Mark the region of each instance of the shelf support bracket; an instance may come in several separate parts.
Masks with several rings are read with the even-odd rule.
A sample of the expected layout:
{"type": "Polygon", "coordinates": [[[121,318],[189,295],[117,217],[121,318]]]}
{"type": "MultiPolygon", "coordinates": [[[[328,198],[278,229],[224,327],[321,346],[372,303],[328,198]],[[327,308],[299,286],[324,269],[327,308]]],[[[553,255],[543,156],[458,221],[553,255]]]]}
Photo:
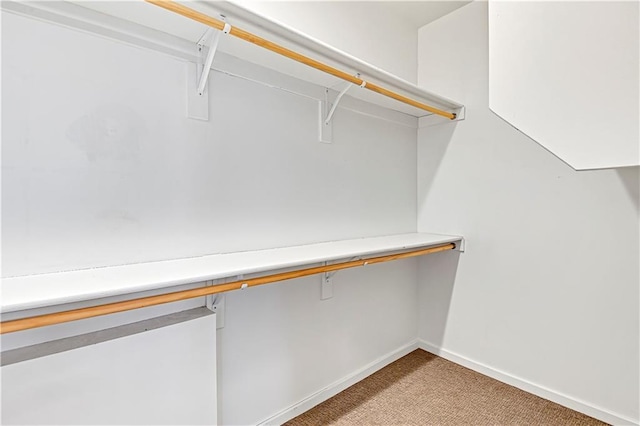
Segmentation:
{"type": "MultiPolygon", "coordinates": [[[[198,64],[189,64],[187,95],[188,100],[187,113],[187,117],[207,121],[209,118],[209,103],[207,85],[211,67],[218,47],[221,31],[209,27],[196,44],[200,60],[198,64]],[[204,49],[209,39],[209,50],[206,57],[203,62],[204,54],[204,49]],[[195,74],[193,71],[193,66],[195,66],[195,74]]],[[[227,34],[231,31],[231,27],[226,21],[222,33],[227,34]]],[[[221,18],[224,22],[225,17],[221,15],[221,18]]]]}
{"type": "MultiPolygon", "coordinates": [[[[321,300],[325,300],[329,299],[333,297],[333,282],[332,278],[335,273],[325,272],[321,274],[322,283],[321,284],[321,300]]],[[[326,266],[328,262],[323,262],[323,265],[326,266]]]]}
{"type": "MultiPolygon", "coordinates": [[[[224,328],[225,324],[225,293],[218,293],[205,296],[205,304],[206,308],[216,314],[216,329],[224,328]]],[[[206,286],[212,286],[217,284],[212,280],[206,282],[206,286]]]]}
{"type": "Polygon", "coordinates": [[[329,125],[337,107],[341,99],[346,93],[353,85],[352,83],[348,83],[344,89],[340,92],[333,103],[333,104],[326,118],[324,123],[325,125],[329,125]]]}
{"type": "MultiPolygon", "coordinates": [[[[325,89],[325,100],[320,102],[319,141],[325,143],[332,143],[332,123],[331,121],[341,99],[354,84],[349,82],[339,93],[333,102],[330,108],[329,107],[330,103],[328,99],[329,89],[325,89]]],[[[363,80],[362,84],[359,86],[363,89],[366,85],[366,81],[363,80]]],[[[360,74],[358,72],[355,77],[360,78],[360,74]]]]}
{"type": "Polygon", "coordinates": [[[329,89],[325,87],[325,99],[318,101],[319,112],[318,119],[318,126],[319,132],[318,137],[320,142],[329,144],[332,143],[332,127],[331,122],[326,123],[326,118],[329,112],[329,89]]]}

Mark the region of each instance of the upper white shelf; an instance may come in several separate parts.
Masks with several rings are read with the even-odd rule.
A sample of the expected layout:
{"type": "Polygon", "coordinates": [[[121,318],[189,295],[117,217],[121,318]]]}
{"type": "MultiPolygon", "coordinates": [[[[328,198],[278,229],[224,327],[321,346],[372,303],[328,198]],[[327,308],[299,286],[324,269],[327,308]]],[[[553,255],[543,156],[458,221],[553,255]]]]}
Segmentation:
{"type": "Polygon", "coordinates": [[[451,242],[460,242],[463,237],[422,233],[412,233],[380,237],[346,240],[264,250],[211,255],[189,258],[80,270],[6,278],[2,280],[2,302],[1,309],[3,313],[83,301],[218,279],[244,274],[260,273],[279,269],[359,257],[365,257],[409,249],[430,247],[451,242]]]}
{"type": "MultiPolygon", "coordinates": [[[[10,1],[1,2],[3,9],[72,27],[147,48],[161,51],[196,63],[196,43],[209,27],[140,0],[123,2],[51,2],[21,3],[10,1]]],[[[188,6],[213,17],[224,14],[229,23],[307,56],[352,74],[360,73],[364,79],[437,108],[457,113],[460,118],[464,116],[462,105],[424,89],[285,25],[230,2],[188,2],[188,6]]],[[[218,50],[241,59],[323,87],[336,87],[342,80],[232,37],[222,37],[218,50]]],[[[416,117],[431,116],[428,112],[366,90],[351,90],[348,95],[380,106],[416,117]]],[[[221,65],[214,62],[214,68],[221,65]]],[[[444,123],[449,119],[442,118],[444,123]]]]}

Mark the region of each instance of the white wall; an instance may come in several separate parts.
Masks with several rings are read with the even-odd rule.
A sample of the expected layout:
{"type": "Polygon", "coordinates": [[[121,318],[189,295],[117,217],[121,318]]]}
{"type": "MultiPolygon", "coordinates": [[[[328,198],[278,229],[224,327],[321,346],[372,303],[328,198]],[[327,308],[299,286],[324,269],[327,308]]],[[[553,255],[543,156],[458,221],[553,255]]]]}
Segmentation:
{"type": "MultiPolygon", "coordinates": [[[[416,221],[416,128],[339,108],[334,118],[333,145],[317,142],[317,100],[214,72],[211,81],[211,122],[186,119],[185,64],[170,57],[3,12],[2,41],[2,103],[2,123],[2,267],[5,276],[151,260],[415,231],[416,221]]],[[[219,333],[220,421],[224,424],[254,424],[412,341],[417,333],[417,262],[409,260],[336,274],[334,298],[320,302],[320,279],[309,278],[228,295],[225,328],[219,333]]]]}
{"type": "Polygon", "coordinates": [[[332,1],[271,1],[237,0],[235,2],[251,10],[279,21],[306,34],[411,82],[416,83],[417,55],[417,39],[416,26],[409,24],[400,16],[389,13],[388,2],[332,1]]]}
{"type": "Polygon", "coordinates": [[[551,1],[537,2],[512,2],[491,0],[489,4],[489,105],[493,111],[577,170],[640,165],[640,36],[640,3],[636,1],[604,1],[582,2],[551,1]]]}
{"type": "Polygon", "coordinates": [[[228,293],[226,304],[226,326],[219,333],[221,368],[220,372],[221,424],[247,425],[256,423],[276,414],[275,408],[284,409],[309,397],[312,393],[341,380],[381,357],[390,354],[414,341],[417,334],[417,262],[411,260],[385,263],[383,268],[372,267],[341,271],[334,278],[334,295],[332,299],[320,301],[320,277],[312,277],[271,286],[257,287],[245,292],[228,293]]]}
{"type": "Polygon", "coordinates": [[[476,366],[483,364],[532,385],[528,388],[561,400],[564,394],[572,406],[617,423],[622,418],[638,422],[639,314],[639,168],[614,171],[576,172],[500,119],[488,109],[487,3],[477,1],[419,29],[419,84],[465,104],[468,117],[460,123],[420,129],[418,147],[418,230],[436,229],[444,233],[465,235],[468,250],[457,259],[438,255],[423,258],[420,265],[420,337],[450,355],[457,355],[476,366]]]}
{"type": "Polygon", "coordinates": [[[334,120],[335,144],[317,143],[317,101],[214,72],[211,78],[211,122],[186,119],[185,63],[155,53],[6,14],[3,24],[3,100],[14,107],[3,109],[3,242],[9,250],[3,252],[3,276],[10,276],[235,251],[415,231],[415,129],[347,111],[339,111],[334,120]],[[45,38],[64,50],[42,45],[45,38]]]}

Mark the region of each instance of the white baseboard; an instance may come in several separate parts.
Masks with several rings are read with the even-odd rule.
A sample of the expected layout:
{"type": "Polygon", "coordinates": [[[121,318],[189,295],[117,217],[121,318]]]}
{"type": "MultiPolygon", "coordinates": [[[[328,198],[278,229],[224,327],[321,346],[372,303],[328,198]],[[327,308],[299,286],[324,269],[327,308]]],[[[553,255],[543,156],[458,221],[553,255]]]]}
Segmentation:
{"type": "Polygon", "coordinates": [[[613,425],[634,425],[638,426],[639,422],[616,414],[588,403],[552,390],[493,368],[442,348],[423,340],[418,340],[418,346],[419,348],[453,362],[490,377],[566,407],[613,425]]]}
{"type": "Polygon", "coordinates": [[[332,397],[349,387],[362,380],[391,363],[408,354],[418,348],[418,340],[415,340],[388,354],[381,357],[369,364],[349,375],[331,384],[307,397],[299,402],[288,407],[267,419],[259,423],[259,425],[280,425],[288,421],[332,397]]]}

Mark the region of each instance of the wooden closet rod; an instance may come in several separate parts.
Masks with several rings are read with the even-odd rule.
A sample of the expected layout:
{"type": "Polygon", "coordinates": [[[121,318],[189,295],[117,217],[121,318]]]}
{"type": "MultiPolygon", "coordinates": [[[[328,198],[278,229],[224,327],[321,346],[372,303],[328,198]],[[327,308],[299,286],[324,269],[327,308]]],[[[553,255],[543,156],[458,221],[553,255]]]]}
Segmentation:
{"type": "Polygon", "coordinates": [[[1,322],[0,327],[0,334],[15,332],[30,329],[126,311],[199,297],[282,281],[322,273],[413,257],[455,249],[455,243],[449,243],[443,245],[400,253],[315,267],[280,273],[223,284],[173,292],[89,307],[1,322]]]}
{"type": "MultiPolygon", "coordinates": [[[[231,27],[229,34],[269,50],[354,84],[415,107],[453,120],[456,118],[456,114],[451,112],[444,111],[399,94],[387,89],[354,76],[318,61],[293,51],[253,34],[236,27],[231,27]]],[[[144,0],[150,3],[201,23],[221,31],[225,28],[225,21],[216,19],[170,0],[144,0]]]]}

